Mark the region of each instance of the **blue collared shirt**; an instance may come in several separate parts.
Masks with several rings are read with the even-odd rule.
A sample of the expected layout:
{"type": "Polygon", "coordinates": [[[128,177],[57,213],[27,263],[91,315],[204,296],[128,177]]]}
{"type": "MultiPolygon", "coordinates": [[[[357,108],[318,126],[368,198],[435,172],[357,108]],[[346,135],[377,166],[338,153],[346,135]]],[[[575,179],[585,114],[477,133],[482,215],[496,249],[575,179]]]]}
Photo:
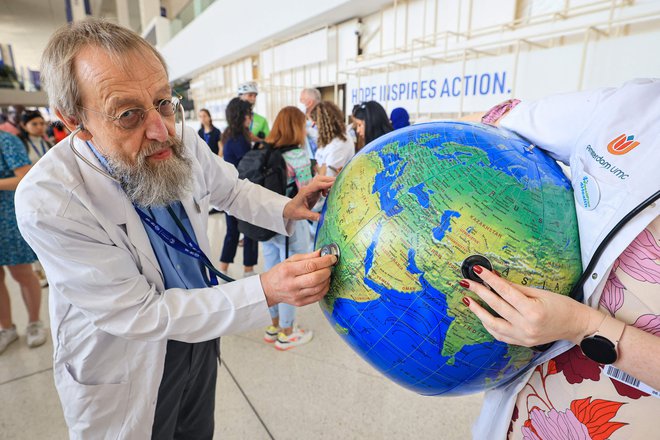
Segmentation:
{"type": "MultiPolygon", "coordinates": [[[[182,288],[187,289],[207,287],[199,261],[194,258],[176,250],[167,245],[152,229],[143,222],[144,227],[163,274],[165,288],[182,288]]],[[[146,210],[159,225],[183,242],[187,241],[168,212],[166,207],[153,207],[146,210]]],[[[170,206],[183,225],[190,237],[197,242],[195,234],[187,214],[181,202],[177,201],[170,206]]],[[[90,142],[86,143],[109,173],[110,169],[107,159],[99,153],[90,142]]]]}

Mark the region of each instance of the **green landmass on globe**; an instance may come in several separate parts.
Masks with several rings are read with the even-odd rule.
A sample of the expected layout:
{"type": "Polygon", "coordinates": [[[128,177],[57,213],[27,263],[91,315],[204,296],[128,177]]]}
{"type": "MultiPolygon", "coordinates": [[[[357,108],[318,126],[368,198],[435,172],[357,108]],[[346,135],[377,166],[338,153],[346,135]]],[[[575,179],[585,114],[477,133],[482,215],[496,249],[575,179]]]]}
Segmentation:
{"type": "Polygon", "coordinates": [[[526,141],[509,132],[479,124],[443,122],[417,125],[382,137],[355,156],[338,177],[327,200],[317,233],[316,247],[336,242],[342,253],[333,273],[330,290],[321,306],[337,331],[355,350],[391,379],[422,394],[462,394],[481,391],[510,378],[536,355],[532,349],[504,344],[495,340],[461,301],[466,291],[458,286],[463,260],[470,255],[483,254],[503,277],[516,283],[568,294],[581,271],[578,235],[571,186],[555,162],[526,141]]]}

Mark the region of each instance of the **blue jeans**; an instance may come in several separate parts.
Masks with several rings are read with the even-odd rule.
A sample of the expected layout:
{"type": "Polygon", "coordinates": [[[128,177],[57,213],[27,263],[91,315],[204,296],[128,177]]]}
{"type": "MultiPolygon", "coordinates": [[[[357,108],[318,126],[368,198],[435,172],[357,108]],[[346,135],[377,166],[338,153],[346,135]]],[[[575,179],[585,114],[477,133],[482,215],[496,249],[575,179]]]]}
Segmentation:
{"type": "MultiPolygon", "coordinates": [[[[226,224],[227,228],[221,255],[220,261],[224,263],[233,263],[234,258],[238,247],[240,233],[238,229],[237,219],[234,217],[226,214],[226,224]]],[[[249,238],[244,235],[243,244],[243,262],[244,266],[253,266],[257,264],[258,258],[258,242],[249,238]]]]}
{"type": "MultiPolygon", "coordinates": [[[[262,243],[262,250],[264,258],[264,269],[269,270],[273,267],[287,258],[285,254],[285,236],[278,234],[269,240],[262,243]]],[[[296,222],[294,233],[289,238],[289,249],[288,256],[298,254],[311,252],[313,244],[309,232],[308,224],[305,220],[296,222]]],[[[269,308],[271,319],[279,318],[280,327],[285,328],[292,327],[295,319],[296,307],[282,302],[269,308]]]]}

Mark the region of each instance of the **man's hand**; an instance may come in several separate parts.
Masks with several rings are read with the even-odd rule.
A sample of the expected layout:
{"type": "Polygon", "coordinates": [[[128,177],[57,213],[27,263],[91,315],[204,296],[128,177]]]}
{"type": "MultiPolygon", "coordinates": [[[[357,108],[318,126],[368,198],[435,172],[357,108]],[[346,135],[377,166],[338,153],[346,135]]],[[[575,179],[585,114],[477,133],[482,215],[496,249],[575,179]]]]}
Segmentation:
{"type": "Polygon", "coordinates": [[[327,255],[320,258],[320,251],[305,254],[296,254],[259,276],[269,307],[279,303],[285,303],[297,306],[302,306],[316,302],[323,298],[329,289],[331,268],[338,261],[334,255],[327,255]]]}
{"type": "Polygon", "coordinates": [[[301,188],[297,195],[291,201],[286,204],[283,213],[283,218],[294,220],[307,220],[318,221],[321,215],[311,210],[322,195],[327,196],[328,191],[335,181],[335,177],[321,176],[317,175],[309,184],[301,188]]]}

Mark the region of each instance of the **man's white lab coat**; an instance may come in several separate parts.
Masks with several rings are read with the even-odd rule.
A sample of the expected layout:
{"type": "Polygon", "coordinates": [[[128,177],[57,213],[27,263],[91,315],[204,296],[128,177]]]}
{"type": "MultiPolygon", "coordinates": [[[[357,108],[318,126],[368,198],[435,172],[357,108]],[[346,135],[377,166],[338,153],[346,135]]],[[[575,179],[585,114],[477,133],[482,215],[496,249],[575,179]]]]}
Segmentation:
{"type": "MultiPolygon", "coordinates": [[[[50,287],[49,303],[54,349],[54,377],[71,438],[150,439],[159,385],[163,372],[167,339],[193,343],[228,335],[270,323],[266,301],[258,276],[213,288],[165,290],[162,273],[142,223],[121,187],[73,154],[67,138],[52,149],[23,179],[16,193],[16,213],[21,232],[37,254],[48,276],[50,287]]],[[[208,210],[212,206],[255,224],[286,234],[287,225],[281,216],[288,199],[238,178],[235,168],[214,155],[192,129],[185,128],[185,150],[193,162],[193,191],[181,199],[201,248],[210,256],[210,247],[207,236],[208,210]]],[[[74,147],[92,163],[102,166],[87,145],[76,138],[74,147]]]]}

